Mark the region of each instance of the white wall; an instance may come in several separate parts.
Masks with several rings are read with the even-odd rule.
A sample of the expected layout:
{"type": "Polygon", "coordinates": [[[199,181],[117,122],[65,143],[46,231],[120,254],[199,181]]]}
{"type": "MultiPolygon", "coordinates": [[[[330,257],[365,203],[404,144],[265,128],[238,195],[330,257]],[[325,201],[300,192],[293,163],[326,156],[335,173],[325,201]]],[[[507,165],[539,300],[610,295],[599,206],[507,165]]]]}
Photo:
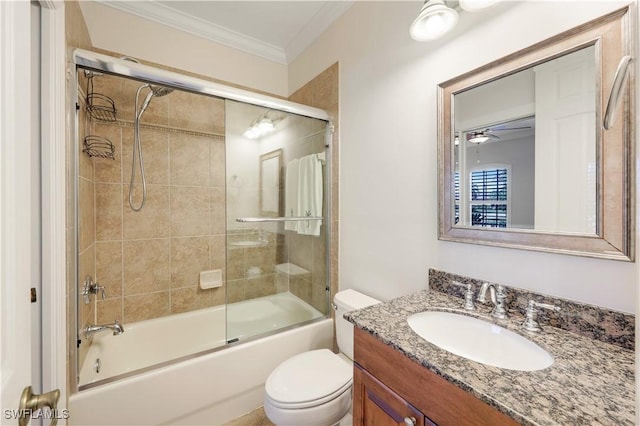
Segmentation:
{"type": "Polygon", "coordinates": [[[322,36],[289,66],[289,86],[292,91],[336,61],[340,61],[340,208],[340,282],[342,288],[355,288],[379,298],[387,299],[424,288],[430,267],[628,312],[636,312],[637,264],[580,257],[439,241],[437,237],[437,163],[436,88],[437,84],[619,7],[624,3],[600,2],[553,2],[505,3],[485,12],[473,14],[463,12],[454,32],[435,42],[421,43],[410,40],[408,29],[423,2],[388,2],[358,2],[322,36]]]}
{"type": "Polygon", "coordinates": [[[144,60],[188,71],[243,86],[282,96],[287,96],[287,66],[186,33],[94,2],[80,1],[80,6],[88,28],[93,46],[99,48],[144,60]]]}

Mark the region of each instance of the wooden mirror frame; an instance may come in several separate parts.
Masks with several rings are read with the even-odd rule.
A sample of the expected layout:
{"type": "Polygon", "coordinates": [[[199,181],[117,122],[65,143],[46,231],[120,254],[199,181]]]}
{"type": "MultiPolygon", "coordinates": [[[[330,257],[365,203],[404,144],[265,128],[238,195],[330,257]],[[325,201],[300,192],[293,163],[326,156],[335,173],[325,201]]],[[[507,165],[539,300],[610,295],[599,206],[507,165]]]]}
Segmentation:
{"type": "Polygon", "coordinates": [[[619,94],[618,114],[606,131],[602,125],[607,106],[612,90],[619,65],[635,53],[633,15],[633,5],[625,7],[447,81],[438,86],[438,199],[439,223],[438,238],[442,240],[629,261],[633,261],[635,253],[635,158],[634,107],[635,85],[633,69],[629,70],[627,83],[619,94]],[[455,225],[453,216],[454,202],[453,185],[454,95],[591,45],[596,47],[596,92],[598,96],[596,107],[597,205],[596,234],[576,234],[516,229],[483,228],[455,225]]]}

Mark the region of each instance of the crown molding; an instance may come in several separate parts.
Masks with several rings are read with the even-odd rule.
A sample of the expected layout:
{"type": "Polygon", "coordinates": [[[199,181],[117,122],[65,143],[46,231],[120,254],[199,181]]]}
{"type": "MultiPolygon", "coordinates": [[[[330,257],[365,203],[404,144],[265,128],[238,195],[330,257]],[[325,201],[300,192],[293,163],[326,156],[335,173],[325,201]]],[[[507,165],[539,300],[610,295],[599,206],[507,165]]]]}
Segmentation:
{"type": "Polygon", "coordinates": [[[144,19],[174,28],[208,40],[250,53],[281,64],[287,64],[287,56],[284,49],[234,31],[182,12],[162,4],[150,1],[118,1],[96,0],[97,3],[140,17],[144,19]]]}

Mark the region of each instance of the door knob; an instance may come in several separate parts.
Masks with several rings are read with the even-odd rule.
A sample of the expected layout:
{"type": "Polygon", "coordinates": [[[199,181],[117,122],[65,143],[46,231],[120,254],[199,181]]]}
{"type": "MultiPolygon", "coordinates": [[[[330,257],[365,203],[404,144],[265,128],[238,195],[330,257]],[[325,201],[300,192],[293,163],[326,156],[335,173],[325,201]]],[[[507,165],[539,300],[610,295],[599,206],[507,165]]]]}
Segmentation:
{"type": "Polygon", "coordinates": [[[55,412],[57,408],[57,403],[60,396],[60,392],[58,389],[42,394],[34,394],[31,386],[27,386],[23,391],[20,400],[19,410],[20,408],[19,426],[26,426],[28,423],[32,412],[47,407],[51,409],[54,413],[51,417],[51,426],[55,426],[57,423],[57,417],[55,412]]]}

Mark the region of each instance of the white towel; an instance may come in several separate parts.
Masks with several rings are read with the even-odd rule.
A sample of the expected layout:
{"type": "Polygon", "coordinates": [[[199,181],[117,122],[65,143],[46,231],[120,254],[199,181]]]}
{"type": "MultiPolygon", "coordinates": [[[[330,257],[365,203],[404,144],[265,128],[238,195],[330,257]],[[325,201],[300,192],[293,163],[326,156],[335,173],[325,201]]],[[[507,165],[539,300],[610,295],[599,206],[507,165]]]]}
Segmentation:
{"type": "MultiPolygon", "coordinates": [[[[298,186],[298,211],[300,216],[322,217],[323,201],[323,191],[322,164],[317,154],[313,154],[300,158],[300,164],[298,186]]],[[[298,234],[320,236],[321,220],[298,221],[298,234]]]]}
{"type": "MultiPolygon", "coordinates": [[[[298,207],[298,191],[299,169],[300,163],[298,159],[294,159],[289,162],[287,166],[285,180],[285,217],[290,217],[299,216],[298,207]]],[[[284,227],[285,230],[298,231],[298,222],[292,221],[286,221],[284,227]]]]}

